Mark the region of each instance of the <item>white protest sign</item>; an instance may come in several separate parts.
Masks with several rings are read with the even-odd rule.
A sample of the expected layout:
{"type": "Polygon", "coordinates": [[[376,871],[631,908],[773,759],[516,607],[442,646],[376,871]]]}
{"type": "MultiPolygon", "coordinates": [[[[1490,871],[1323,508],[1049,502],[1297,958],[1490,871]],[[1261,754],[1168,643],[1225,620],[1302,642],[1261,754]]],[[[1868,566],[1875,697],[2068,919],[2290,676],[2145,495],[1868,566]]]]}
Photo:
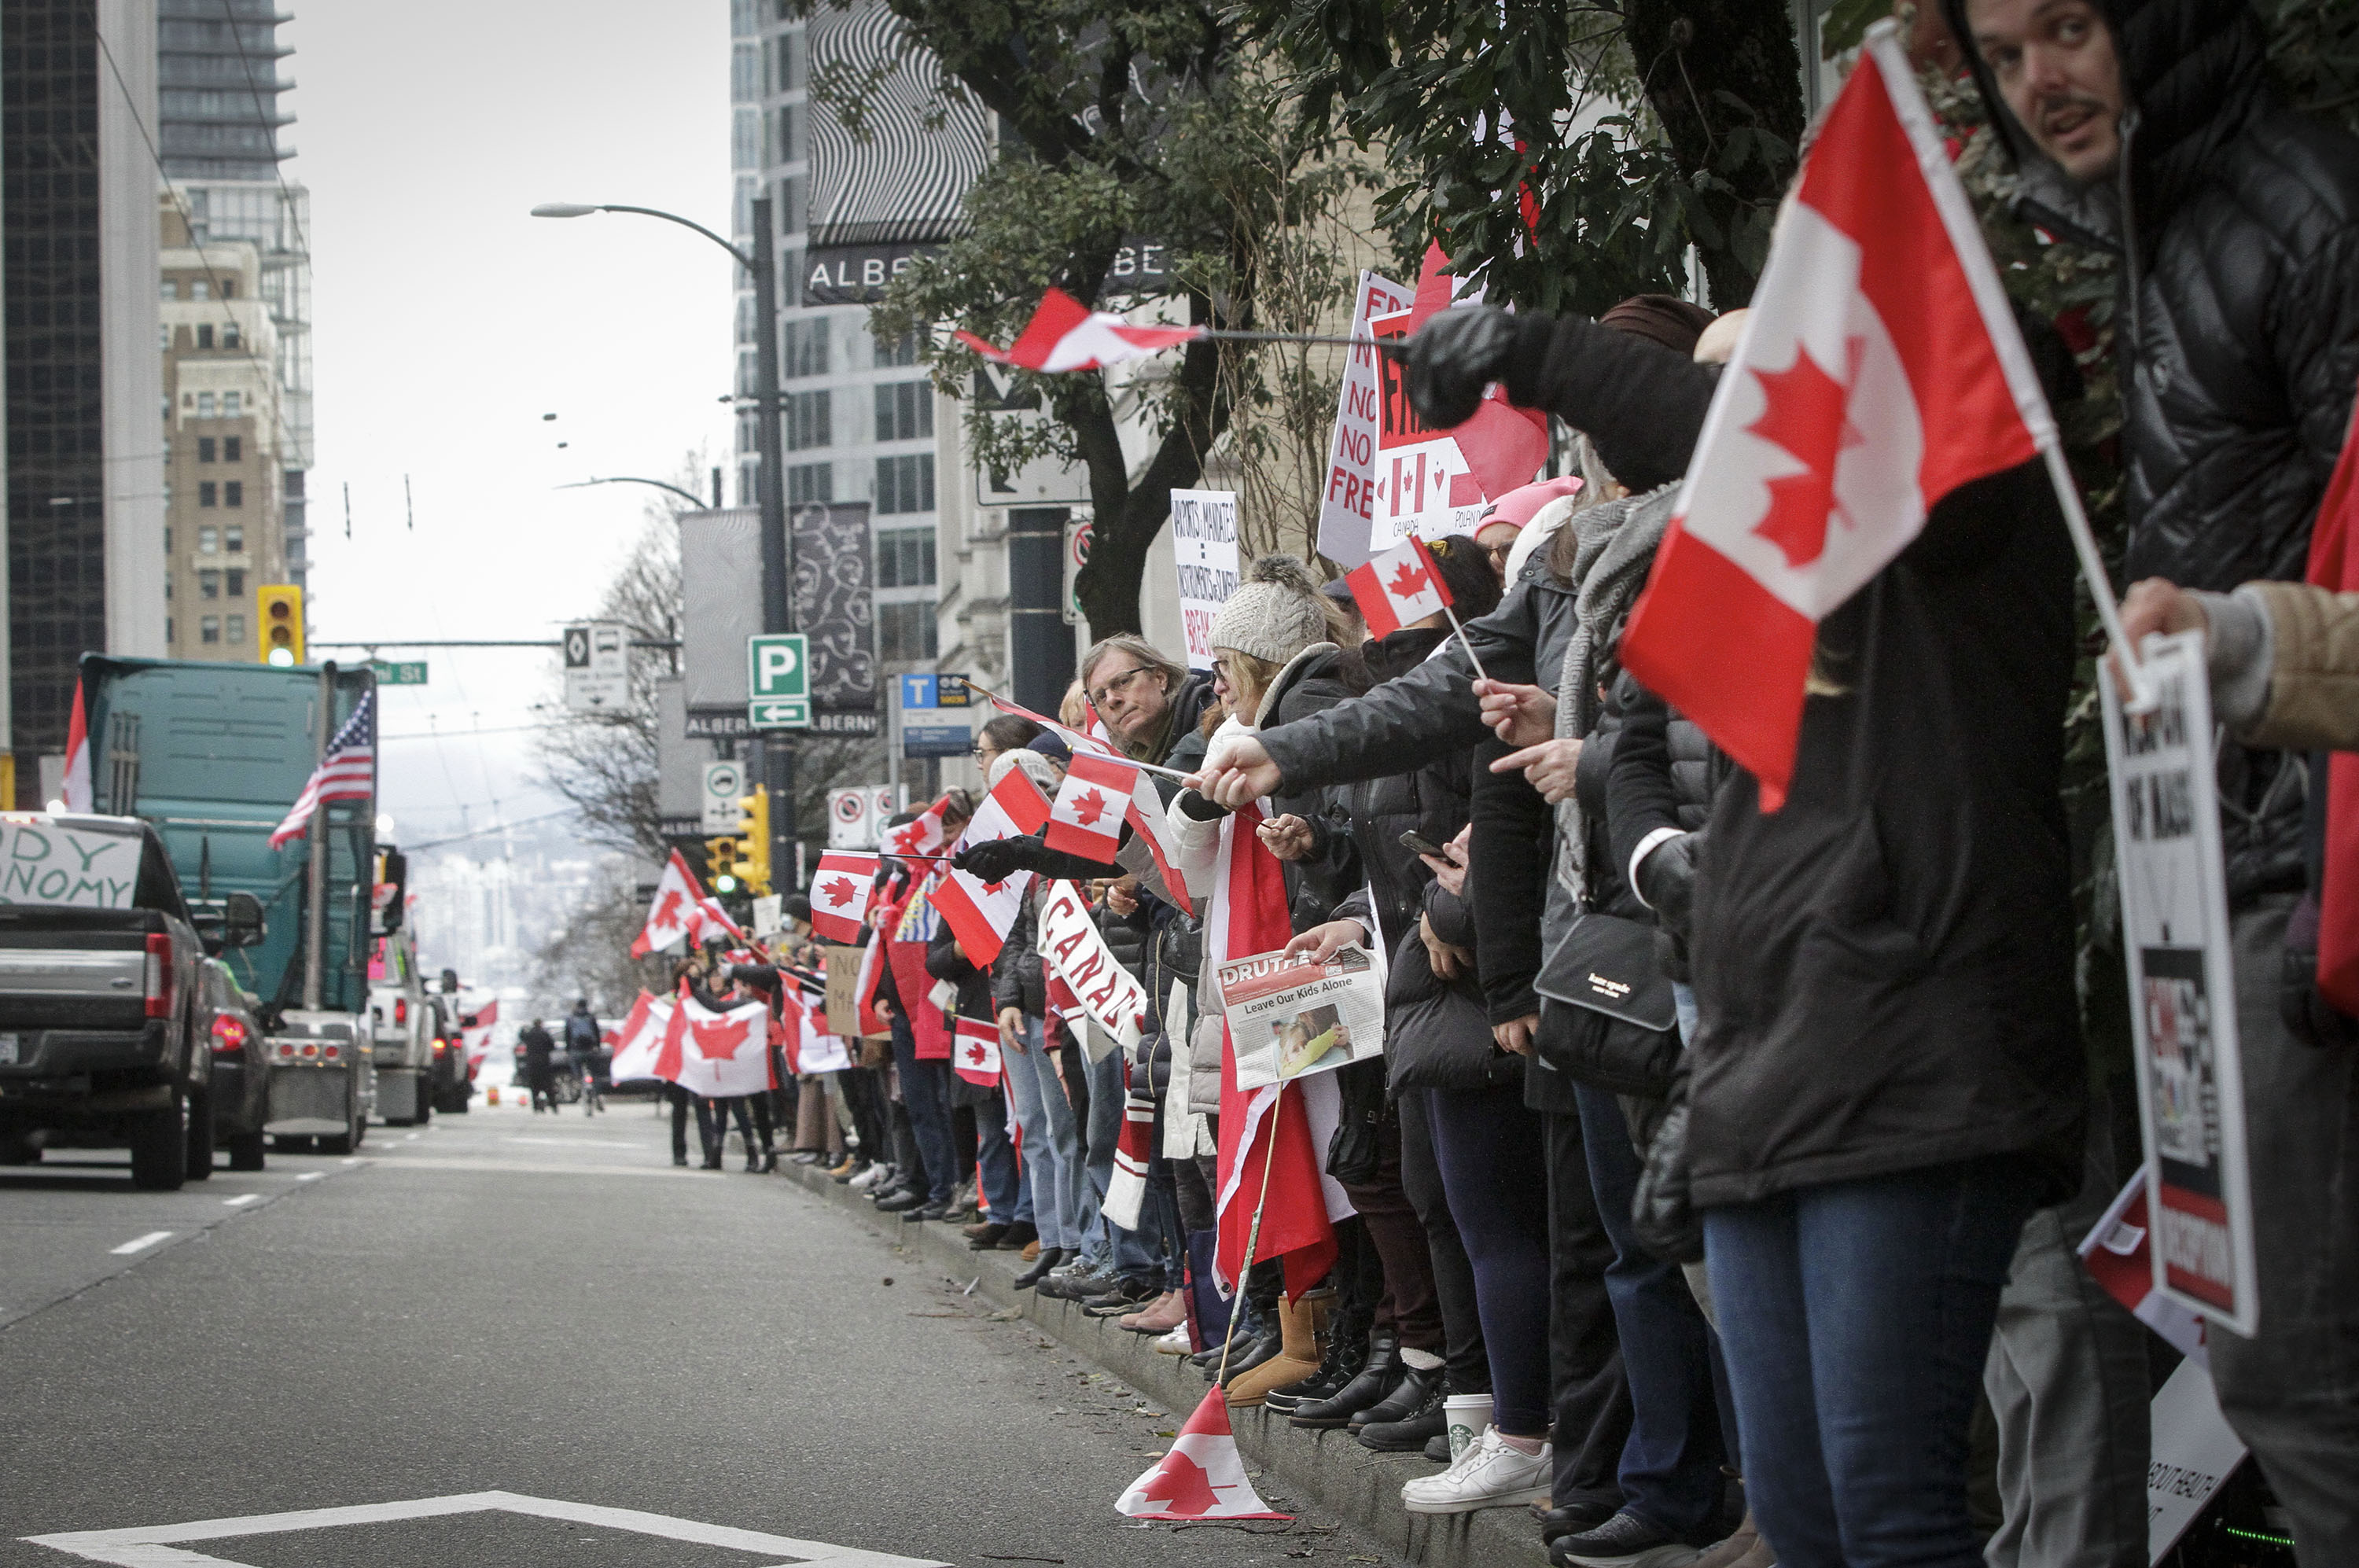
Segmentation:
{"type": "MultiPolygon", "coordinates": [[[[1367,548],[1370,557],[1393,548],[1413,536],[1430,539],[1454,534],[1473,534],[1487,503],[1471,467],[1452,435],[1424,424],[1408,397],[1407,363],[1396,354],[1378,354],[1378,436],[1373,485],[1375,505],[1369,523],[1367,548]]],[[[1405,340],[1412,332],[1411,311],[1406,310],[1370,320],[1368,329],[1375,338],[1405,340]]],[[[1457,297],[1454,307],[1480,299],[1479,288],[1457,297]]]]}
{"type": "Polygon", "coordinates": [[[2191,1359],[2181,1361],[2150,1404],[2150,1459],[2147,1479],[2150,1564],[2159,1564],[2248,1452],[2220,1411],[2209,1368],[2191,1359]]]}
{"type": "Polygon", "coordinates": [[[754,935],[757,938],[769,938],[779,934],[784,931],[783,895],[756,896],[752,901],[754,922],[754,935]]]}
{"type": "Polygon", "coordinates": [[[1192,670],[1209,670],[1213,659],[1209,637],[1214,615],[1238,586],[1240,573],[1237,495],[1230,491],[1177,490],[1170,492],[1171,529],[1188,666],[1192,670]]]}
{"type": "Polygon", "coordinates": [[[137,833],[114,833],[69,828],[51,822],[10,822],[0,824],[0,903],[114,909],[133,907],[143,840],[137,833]]]}
{"type": "MultiPolygon", "coordinates": [[[[1341,385],[1338,413],[1331,442],[1329,470],[1321,495],[1318,539],[1318,552],[1347,570],[1364,563],[1375,552],[1368,544],[1375,506],[1375,486],[1381,390],[1375,349],[1350,349],[1341,385]]],[[[1368,337],[1371,319],[1407,310],[1414,291],[1370,271],[1361,272],[1349,335],[1358,340],[1368,337]]]]}
{"type": "Polygon", "coordinates": [[[1126,1051],[1137,1045],[1142,1019],[1151,1006],[1143,984],[1114,958],[1092,918],[1079,885],[1070,881],[1045,881],[1037,911],[1038,946],[1044,959],[1063,980],[1092,1019],[1126,1051]]]}
{"type": "Polygon", "coordinates": [[[2156,1290],[2241,1334],[2251,1335],[2258,1318],[2239,1045],[2212,744],[2212,725],[2201,634],[2148,640],[2144,664],[2159,701],[2152,713],[2125,716],[2111,681],[2100,681],[2114,799],[2114,822],[2147,1177],[2156,1290]]]}
{"type": "Polygon", "coordinates": [[[1322,964],[1299,956],[1289,960],[1282,951],[1249,956],[1217,967],[1218,985],[1234,1052],[1236,1086],[1241,1092],[1270,1086],[1381,1056],[1384,1043],[1384,1010],[1381,978],[1372,953],[1362,945],[1344,946],[1322,964]]]}

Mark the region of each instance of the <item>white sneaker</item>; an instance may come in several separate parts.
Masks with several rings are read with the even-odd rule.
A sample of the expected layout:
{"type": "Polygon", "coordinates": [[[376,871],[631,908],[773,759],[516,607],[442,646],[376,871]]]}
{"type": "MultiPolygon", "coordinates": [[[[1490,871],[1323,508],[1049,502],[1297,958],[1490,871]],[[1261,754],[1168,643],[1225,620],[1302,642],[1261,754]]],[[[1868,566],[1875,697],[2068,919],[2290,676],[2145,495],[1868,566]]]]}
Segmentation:
{"type": "Polygon", "coordinates": [[[1159,1354],[1180,1356],[1191,1354],[1195,1348],[1190,1341],[1188,1324],[1184,1322],[1152,1342],[1153,1347],[1159,1354]]]}
{"type": "Polygon", "coordinates": [[[1406,1482],[1401,1494],[1407,1511],[1415,1514],[1451,1514],[1547,1500],[1553,1475],[1550,1445],[1543,1443],[1536,1454],[1527,1454],[1507,1443],[1495,1428],[1486,1428],[1444,1473],[1406,1482]]]}
{"type": "Polygon", "coordinates": [[[853,1191],[864,1192],[875,1186],[892,1172],[891,1168],[881,1163],[875,1163],[859,1175],[851,1179],[847,1185],[853,1191]]]}

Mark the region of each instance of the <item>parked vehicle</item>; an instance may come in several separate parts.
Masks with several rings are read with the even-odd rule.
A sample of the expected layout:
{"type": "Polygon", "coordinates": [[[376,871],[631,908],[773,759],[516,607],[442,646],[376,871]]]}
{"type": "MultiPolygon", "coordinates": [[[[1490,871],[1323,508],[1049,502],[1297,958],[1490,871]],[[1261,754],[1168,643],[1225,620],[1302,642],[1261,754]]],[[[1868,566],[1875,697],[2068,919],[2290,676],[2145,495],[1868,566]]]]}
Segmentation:
{"type": "Polygon", "coordinates": [[[206,999],[207,950],[250,947],[265,935],[261,905],[248,894],[231,895],[218,910],[192,911],[158,833],[141,820],[110,815],[11,811],[0,816],[0,1159],[28,1163],[48,1148],[128,1146],[135,1186],[166,1191],[211,1173],[219,1074],[209,1032],[214,1015],[206,999]]]}
{"type": "Polygon", "coordinates": [[[328,800],[310,831],[273,848],[270,835],[302,793],[332,735],[374,687],[370,670],[123,659],[90,654],[81,663],[95,805],[108,811],[145,819],[158,835],[194,909],[220,909],[237,892],[257,900],[267,919],[266,939],[228,958],[239,986],[256,996],[260,1057],[270,1076],[268,1132],[276,1147],[348,1153],[364,1138],[375,1094],[373,1033],[367,1015],[367,962],[382,910],[402,909],[402,892],[377,898],[374,800],[328,800]]]}
{"type": "Polygon", "coordinates": [[[255,1016],[255,1000],[241,989],[227,964],[209,957],[203,966],[201,1002],[211,1017],[206,1031],[212,1060],[212,1128],[201,1160],[197,1146],[198,1124],[191,1118],[189,1176],[199,1181],[210,1174],[213,1144],[227,1150],[231,1171],[257,1171],[266,1168],[266,1130],[269,1116],[270,1071],[261,1056],[264,1035],[255,1016]]]}
{"type": "MultiPolygon", "coordinates": [[[[405,928],[377,939],[370,964],[370,1007],[377,1112],[388,1126],[422,1125],[431,1116],[432,1040],[427,993],[417,968],[414,936],[405,928]]],[[[389,851],[380,856],[381,862],[398,862],[398,855],[389,851]]],[[[380,877],[379,887],[399,887],[397,876],[391,883],[380,877]]]]}
{"type": "Polygon", "coordinates": [[[428,998],[431,1040],[430,1101],[435,1111],[444,1114],[462,1114],[468,1111],[474,1093],[473,1075],[466,1059],[455,996],[433,995],[428,998]]]}

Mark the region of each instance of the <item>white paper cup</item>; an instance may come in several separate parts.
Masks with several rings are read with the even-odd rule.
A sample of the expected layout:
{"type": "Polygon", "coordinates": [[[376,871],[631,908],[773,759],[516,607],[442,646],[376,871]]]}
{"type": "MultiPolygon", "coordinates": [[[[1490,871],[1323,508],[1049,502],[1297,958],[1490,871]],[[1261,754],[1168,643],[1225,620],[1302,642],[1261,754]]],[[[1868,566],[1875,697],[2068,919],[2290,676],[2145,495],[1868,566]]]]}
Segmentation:
{"type": "Polygon", "coordinates": [[[1446,1396],[1444,1404],[1446,1429],[1452,1463],[1456,1462],[1479,1435],[1493,1424],[1494,1404],[1493,1395],[1486,1393],[1446,1396]]]}

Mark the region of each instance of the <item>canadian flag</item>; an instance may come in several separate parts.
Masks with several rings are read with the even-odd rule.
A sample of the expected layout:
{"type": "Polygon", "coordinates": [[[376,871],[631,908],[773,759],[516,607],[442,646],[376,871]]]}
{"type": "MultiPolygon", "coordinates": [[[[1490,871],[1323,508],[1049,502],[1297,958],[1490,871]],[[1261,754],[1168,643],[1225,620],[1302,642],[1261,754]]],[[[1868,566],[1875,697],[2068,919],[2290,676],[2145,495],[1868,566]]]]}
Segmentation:
{"type": "Polygon", "coordinates": [[[2077,1249],[2094,1280],[2135,1316],[2187,1356],[2209,1367],[2202,1317],[2157,1290],[2150,1249],[2151,1232],[2147,1217],[2147,1176],[2144,1171],[2136,1173],[2077,1249]]]}
{"type": "Polygon", "coordinates": [[[92,771],[89,746],[84,689],[78,677],[69,723],[62,793],[64,808],[70,812],[90,812],[93,808],[92,771]]]}
{"type": "Polygon", "coordinates": [[[1875,33],[1827,119],[1779,220],[1745,331],[1718,385],[1669,528],[1622,645],[1623,660],[1641,681],[1681,710],[1758,780],[1764,809],[1782,806],[1793,766],[1817,625],[1891,562],[1922,529],[1930,506],[1963,484],[2025,462],[2055,441],[2052,419],[1972,212],[1892,30],[1875,33]]]}
{"type": "Polygon", "coordinates": [[[1367,626],[1370,637],[1379,639],[1451,606],[1451,598],[1422,540],[1412,537],[1393,549],[1381,553],[1346,573],[1346,583],[1367,626]]]}
{"type": "Polygon", "coordinates": [[[1050,288],[1015,343],[1006,351],[966,331],[953,332],[956,339],[989,361],[1042,372],[1074,372],[1093,370],[1151,354],[1162,349],[1201,338],[1204,327],[1136,327],[1116,313],[1093,312],[1060,289],[1050,288]]]}
{"type": "Polygon", "coordinates": [[[1134,785],[1139,779],[1139,771],[1087,752],[1073,753],[1066,778],[1052,806],[1044,840],[1051,847],[1110,864],[1114,860],[1134,785]]]}
{"type": "Polygon", "coordinates": [[[498,1018],[498,1000],[495,998],[465,1016],[473,1020],[462,1025],[462,1037],[471,1076],[487,1054],[490,1036],[498,1018]]]}
{"type": "Polygon", "coordinates": [[[624,1022],[616,1029],[610,1072],[613,1083],[660,1078],[658,1066],[674,1004],[668,999],[658,999],[643,989],[624,1022]]]}
{"type": "MultiPolygon", "coordinates": [[[[1016,918],[1033,873],[1018,870],[999,882],[986,883],[966,872],[947,867],[949,874],[930,892],[936,913],[948,922],[970,963],[986,968],[995,958],[1016,918]]],[[[1021,769],[1011,766],[977,809],[960,842],[965,845],[1038,833],[1049,815],[1050,804],[1021,769]]]]}
{"type": "Polygon", "coordinates": [[[679,1046],[675,1081],[692,1093],[708,1097],[730,1097],[765,1092],[776,1086],[771,1078],[768,1051],[769,1009],[757,999],[716,1011],[686,996],[677,1005],[667,1029],[668,1038],[679,1046]]]}
{"type": "Polygon", "coordinates": [[[879,859],[875,855],[830,851],[822,855],[810,890],[811,924],[821,938],[847,944],[858,943],[864,929],[863,923],[871,903],[879,859]]]}
{"type": "Polygon", "coordinates": [[[961,1017],[957,1021],[952,1064],[960,1077],[978,1086],[996,1087],[1002,1073],[1001,1040],[996,1023],[961,1017]]]}
{"type": "Polygon", "coordinates": [[[1176,866],[1179,859],[1167,837],[1168,819],[1165,804],[1145,770],[1125,765],[1103,725],[1092,710],[1091,730],[1087,734],[1033,712],[979,687],[988,702],[1001,711],[1039,724],[1066,740],[1076,760],[1084,754],[1114,759],[1111,766],[1123,767],[1130,775],[1125,820],[1146,848],[1173,902],[1191,919],[1197,913],[1188,884],[1176,866]]]}
{"type": "Polygon", "coordinates": [[[1270,1510],[1247,1476],[1231,1426],[1224,1388],[1215,1385],[1185,1424],[1169,1451],[1116,1500],[1119,1512],[1135,1519],[1180,1521],[1219,1519],[1288,1519],[1293,1517],[1270,1510]]]}
{"type": "Polygon", "coordinates": [[[945,836],[943,820],[949,799],[947,793],[919,811],[912,821],[887,832],[886,854],[914,856],[929,854],[941,845],[945,836]]]}
{"type": "Polygon", "coordinates": [[[652,951],[666,948],[684,937],[694,938],[707,920],[705,894],[679,851],[674,851],[661,874],[647,921],[631,949],[633,957],[641,957],[652,951]]]}

